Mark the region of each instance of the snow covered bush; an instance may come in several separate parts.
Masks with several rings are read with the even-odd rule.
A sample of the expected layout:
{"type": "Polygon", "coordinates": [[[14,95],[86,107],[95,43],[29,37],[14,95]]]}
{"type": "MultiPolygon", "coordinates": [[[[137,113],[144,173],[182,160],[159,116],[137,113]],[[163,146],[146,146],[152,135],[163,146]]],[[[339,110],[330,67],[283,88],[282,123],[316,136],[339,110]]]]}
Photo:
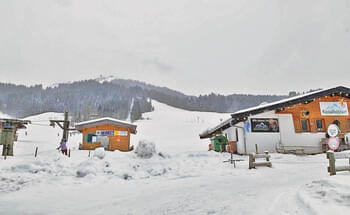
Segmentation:
{"type": "Polygon", "coordinates": [[[105,151],[103,147],[98,147],[100,148],[96,148],[94,152],[94,155],[92,156],[99,158],[99,159],[103,159],[105,156],[105,151]]]}
{"type": "Polygon", "coordinates": [[[151,158],[156,152],[155,144],[152,142],[145,140],[141,140],[140,142],[139,140],[138,146],[136,148],[135,153],[136,153],[138,157],[143,158],[151,158]]]}
{"type": "Polygon", "coordinates": [[[77,177],[84,177],[90,174],[95,175],[96,175],[97,170],[96,163],[97,159],[95,158],[91,158],[93,159],[90,159],[81,163],[78,167],[78,169],[76,173],[77,175],[77,177]]]}

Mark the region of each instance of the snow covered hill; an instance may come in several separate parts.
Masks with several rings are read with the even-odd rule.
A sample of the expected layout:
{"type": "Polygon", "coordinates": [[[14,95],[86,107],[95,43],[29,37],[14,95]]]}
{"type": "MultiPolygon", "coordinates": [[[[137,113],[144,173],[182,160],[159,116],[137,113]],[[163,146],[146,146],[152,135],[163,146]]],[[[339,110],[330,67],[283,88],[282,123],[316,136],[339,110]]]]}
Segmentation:
{"type": "Polygon", "coordinates": [[[341,173],[333,177],[328,176],[326,155],[303,156],[272,154],[273,168],[259,168],[255,170],[248,170],[248,157],[235,155],[245,161],[237,163],[237,168],[223,161],[229,159],[229,154],[208,152],[208,140],[199,140],[198,134],[208,126],[216,125],[220,119],[225,119],[230,116],[225,114],[183,111],[154,101],[155,112],[144,114],[144,119],[137,122],[139,132],[130,139],[135,146],[139,140],[145,139],[156,143],[157,153],[152,158],[146,159],[139,158],[134,152],[106,152],[105,157],[88,156],[88,151],[81,151],[77,149],[82,137],[79,133],[69,136],[68,146],[71,150],[71,158],[62,155],[55,149],[58,145],[61,133],[60,129],[48,127],[48,119],[63,118],[62,114],[54,113],[47,113],[28,118],[34,122],[28,126],[27,133],[20,131],[19,141],[15,143],[15,156],[0,161],[0,214],[143,214],[233,214],[318,214],[326,214],[330,211],[334,211],[338,214],[347,214],[349,207],[350,186],[347,182],[350,177],[350,173],[341,173]],[[39,147],[38,157],[34,158],[35,147],[39,147]]]}
{"type": "Polygon", "coordinates": [[[0,112],[0,118],[9,118],[11,117],[7,115],[0,112]]]}

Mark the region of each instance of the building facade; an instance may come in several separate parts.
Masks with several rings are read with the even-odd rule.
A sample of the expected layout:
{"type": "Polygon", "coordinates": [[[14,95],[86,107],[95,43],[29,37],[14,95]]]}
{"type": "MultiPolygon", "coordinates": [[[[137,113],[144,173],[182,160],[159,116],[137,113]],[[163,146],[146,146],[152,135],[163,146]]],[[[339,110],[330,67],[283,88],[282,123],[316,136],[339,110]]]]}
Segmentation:
{"type": "Polygon", "coordinates": [[[327,141],[329,137],[327,134],[328,125],[335,124],[339,127],[339,134],[337,137],[340,142],[340,149],[350,149],[350,117],[349,113],[350,97],[350,89],[341,86],[333,88],[314,92],[251,108],[239,111],[232,114],[230,118],[219,125],[200,134],[200,138],[210,138],[218,134],[223,134],[231,141],[236,141],[237,151],[240,154],[245,154],[256,151],[256,144],[259,152],[268,151],[273,152],[313,154],[324,152],[327,148],[327,141]]]}
{"type": "Polygon", "coordinates": [[[83,134],[83,139],[81,144],[80,149],[85,150],[93,150],[99,147],[103,147],[107,150],[112,151],[116,150],[125,151],[129,151],[133,149],[130,146],[130,134],[136,134],[136,125],[126,122],[111,118],[101,118],[95,120],[87,121],[75,124],[75,128],[83,134]]]}

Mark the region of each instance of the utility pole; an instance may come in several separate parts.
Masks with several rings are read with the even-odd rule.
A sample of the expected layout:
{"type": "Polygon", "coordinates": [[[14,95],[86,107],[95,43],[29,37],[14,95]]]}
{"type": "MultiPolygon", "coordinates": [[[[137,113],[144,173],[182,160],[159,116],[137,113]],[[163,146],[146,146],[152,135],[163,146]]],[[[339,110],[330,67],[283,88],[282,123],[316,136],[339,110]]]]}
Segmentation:
{"type": "Polygon", "coordinates": [[[25,124],[26,125],[31,123],[31,121],[30,120],[10,119],[0,119],[0,145],[3,145],[3,149],[2,154],[6,160],[6,156],[13,156],[13,149],[14,141],[17,141],[17,130],[26,128],[25,124]]]}
{"type": "Polygon", "coordinates": [[[74,130],[76,129],[71,129],[69,128],[70,124],[70,122],[68,116],[68,109],[66,109],[64,115],[64,120],[50,120],[50,126],[55,127],[55,124],[57,124],[63,131],[62,139],[63,138],[66,140],[64,141],[68,141],[68,136],[70,135],[68,135],[70,130],[74,130]],[[61,124],[62,123],[64,124],[61,124]]]}

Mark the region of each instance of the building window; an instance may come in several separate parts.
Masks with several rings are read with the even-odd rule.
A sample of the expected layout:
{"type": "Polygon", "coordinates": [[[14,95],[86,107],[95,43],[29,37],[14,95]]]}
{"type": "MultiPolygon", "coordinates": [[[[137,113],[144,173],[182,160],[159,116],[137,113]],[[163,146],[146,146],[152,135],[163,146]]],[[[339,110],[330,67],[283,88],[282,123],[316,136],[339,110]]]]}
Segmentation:
{"type": "Polygon", "coordinates": [[[303,132],[307,132],[310,131],[309,120],[305,119],[306,120],[301,120],[302,130],[303,132]]]}
{"type": "Polygon", "coordinates": [[[87,134],[87,143],[96,143],[97,142],[97,138],[96,134],[92,133],[88,133],[90,134],[87,134]]]}
{"type": "Polygon", "coordinates": [[[317,131],[324,131],[325,130],[324,127],[324,120],[320,119],[318,120],[316,120],[316,127],[317,131]]]}
{"type": "Polygon", "coordinates": [[[302,112],[302,116],[305,117],[309,116],[310,114],[311,113],[307,110],[303,110],[302,112]]]}

